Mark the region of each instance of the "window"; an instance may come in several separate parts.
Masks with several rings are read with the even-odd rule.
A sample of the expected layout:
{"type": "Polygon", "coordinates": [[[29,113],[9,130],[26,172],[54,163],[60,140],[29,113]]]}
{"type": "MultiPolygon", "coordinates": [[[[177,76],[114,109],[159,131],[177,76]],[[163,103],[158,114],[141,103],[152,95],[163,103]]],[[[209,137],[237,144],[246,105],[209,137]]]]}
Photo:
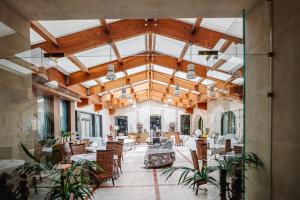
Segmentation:
{"type": "Polygon", "coordinates": [[[190,115],[181,115],[180,122],[181,124],[180,128],[181,126],[181,134],[186,135],[190,135],[190,115]]]}
{"type": "Polygon", "coordinates": [[[236,122],[234,113],[232,111],[228,111],[226,112],[222,115],[221,122],[221,135],[234,134],[236,133],[236,122]]]}
{"type": "Polygon", "coordinates": [[[79,136],[82,140],[82,138],[97,137],[101,137],[103,136],[102,125],[102,116],[100,115],[88,113],[80,111],[76,111],[75,113],[76,117],[76,130],[79,134],[79,136]]]}
{"type": "Polygon", "coordinates": [[[38,133],[39,139],[44,139],[55,136],[54,135],[54,123],[53,118],[54,120],[53,111],[53,96],[39,92],[37,94],[37,107],[38,113],[37,111],[38,127],[38,133]]]}
{"type": "Polygon", "coordinates": [[[201,116],[198,122],[198,129],[201,130],[202,134],[203,132],[203,119],[201,116]]]}
{"type": "Polygon", "coordinates": [[[65,132],[68,131],[69,131],[69,101],[68,101],[61,99],[60,104],[60,130],[65,132]]]}

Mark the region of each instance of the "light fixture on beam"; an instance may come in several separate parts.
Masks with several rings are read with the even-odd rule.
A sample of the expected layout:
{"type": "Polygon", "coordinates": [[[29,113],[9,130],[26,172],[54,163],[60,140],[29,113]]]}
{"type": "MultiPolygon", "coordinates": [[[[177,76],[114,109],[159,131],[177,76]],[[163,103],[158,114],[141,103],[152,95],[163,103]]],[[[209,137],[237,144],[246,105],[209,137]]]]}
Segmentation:
{"type": "Polygon", "coordinates": [[[121,91],[120,99],[128,99],[128,94],[126,92],[126,88],[122,88],[121,91]]]}
{"type": "MultiPolygon", "coordinates": [[[[106,79],[111,80],[115,80],[116,78],[116,74],[114,72],[114,66],[113,64],[109,64],[108,67],[108,71],[106,77],[106,79]]],[[[110,61],[112,61],[111,48],[112,50],[111,43],[112,42],[109,43],[110,47],[110,61]]]]}
{"type": "MultiPolygon", "coordinates": [[[[194,64],[190,63],[189,65],[188,63],[188,70],[186,78],[189,79],[195,79],[196,75],[194,68],[195,67],[194,64]]],[[[192,62],[192,43],[190,43],[190,62],[192,62]]]]}
{"type": "Polygon", "coordinates": [[[109,64],[108,66],[108,70],[106,75],[106,79],[111,80],[115,80],[116,78],[116,74],[114,72],[114,65],[113,64],[109,64]]]}
{"type": "Polygon", "coordinates": [[[188,70],[186,78],[189,79],[195,79],[196,75],[195,71],[194,70],[194,64],[190,63],[188,66],[188,70]]]}
{"type": "Polygon", "coordinates": [[[179,96],[181,91],[180,90],[178,85],[175,86],[174,94],[175,96],[179,96]]]}

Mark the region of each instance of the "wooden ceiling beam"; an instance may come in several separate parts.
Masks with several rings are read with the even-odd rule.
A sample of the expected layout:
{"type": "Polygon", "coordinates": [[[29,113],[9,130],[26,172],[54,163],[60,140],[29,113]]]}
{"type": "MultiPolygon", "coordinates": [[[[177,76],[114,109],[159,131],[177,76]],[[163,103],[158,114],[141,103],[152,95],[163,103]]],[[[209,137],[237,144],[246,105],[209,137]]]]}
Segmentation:
{"type": "Polygon", "coordinates": [[[194,44],[205,48],[212,49],[221,38],[237,43],[241,43],[243,39],[201,27],[199,27],[197,32],[193,34],[191,32],[193,25],[173,19],[160,19],[156,21],[148,21],[154,25],[145,26],[145,21],[141,19],[129,19],[127,20],[122,20],[109,24],[109,34],[107,34],[106,26],[92,28],[71,34],[57,38],[57,43],[59,43],[59,47],[48,41],[33,45],[32,48],[39,47],[48,52],[63,52],[67,55],[74,54],[78,52],[97,47],[106,44],[110,41],[118,41],[126,39],[149,32],[166,36],[185,42],[191,42],[194,44]]]}
{"type": "Polygon", "coordinates": [[[110,44],[112,49],[113,49],[114,53],[117,58],[117,59],[122,65],[123,61],[122,58],[115,43],[115,42],[112,41],[110,44]]]}
{"type": "Polygon", "coordinates": [[[183,59],[185,55],[186,54],[188,49],[190,45],[189,43],[185,43],[185,44],[178,58],[177,64],[178,63],[180,63],[183,59]]]}
{"type": "Polygon", "coordinates": [[[89,71],[87,67],[77,58],[73,55],[71,55],[67,57],[71,62],[77,66],[80,70],[84,72],[88,72],[89,71]]]}
{"type": "Polygon", "coordinates": [[[193,34],[197,32],[199,28],[203,18],[202,17],[198,17],[193,25],[192,32],[191,30],[192,34],[193,34]]]}
{"type": "Polygon", "coordinates": [[[52,44],[55,47],[59,47],[59,43],[57,39],[44,27],[37,21],[33,21],[30,23],[30,27],[36,32],[43,38],[48,42],[52,44]]]}
{"type": "Polygon", "coordinates": [[[103,19],[100,19],[101,27],[103,27],[104,32],[109,33],[110,32],[109,27],[105,19],[101,18],[103,19]]]}

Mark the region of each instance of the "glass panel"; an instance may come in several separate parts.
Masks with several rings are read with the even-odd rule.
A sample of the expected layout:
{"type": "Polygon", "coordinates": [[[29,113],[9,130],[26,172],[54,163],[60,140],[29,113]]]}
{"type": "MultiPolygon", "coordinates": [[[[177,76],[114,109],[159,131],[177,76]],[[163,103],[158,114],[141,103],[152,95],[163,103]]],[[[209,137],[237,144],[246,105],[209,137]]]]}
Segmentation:
{"type": "Polygon", "coordinates": [[[103,46],[91,49],[81,52],[74,54],[87,68],[91,67],[108,62],[112,60],[116,60],[116,57],[114,53],[109,45],[103,45],[103,46]],[[111,59],[110,57],[111,54],[111,59]]]}
{"type": "Polygon", "coordinates": [[[147,36],[143,35],[142,35],[135,37],[124,40],[122,40],[118,42],[116,42],[116,45],[121,56],[121,57],[125,57],[143,52],[147,49],[146,48],[145,43],[146,45],[145,38],[147,36]]]}
{"type": "Polygon", "coordinates": [[[128,74],[129,75],[130,75],[141,72],[146,71],[147,67],[144,65],[142,66],[141,66],[133,68],[126,70],[128,74]]]}
{"type": "Polygon", "coordinates": [[[176,57],[178,57],[180,54],[183,48],[185,43],[178,40],[177,40],[160,35],[156,34],[155,41],[155,50],[162,53],[176,57]]]}
{"type": "Polygon", "coordinates": [[[181,134],[186,135],[190,135],[190,115],[181,115],[180,118],[180,124],[181,134]]]}
{"type": "Polygon", "coordinates": [[[57,37],[61,37],[69,34],[84,30],[95,27],[100,26],[100,20],[56,20],[54,21],[39,21],[42,26],[48,30],[51,34],[57,38],[57,37]]]}

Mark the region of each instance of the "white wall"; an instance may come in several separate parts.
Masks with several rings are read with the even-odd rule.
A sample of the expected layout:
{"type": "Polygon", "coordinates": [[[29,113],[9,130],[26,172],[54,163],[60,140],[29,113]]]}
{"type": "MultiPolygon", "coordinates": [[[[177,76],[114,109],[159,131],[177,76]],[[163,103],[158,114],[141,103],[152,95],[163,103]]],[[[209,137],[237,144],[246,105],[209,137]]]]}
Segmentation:
{"type": "Polygon", "coordinates": [[[93,105],[89,105],[81,108],[78,108],[76,104],[76,110],[82,111],[90,113],[102,115],[102,122],[103,132],[103,136],[105,136],[109,134],[110,134],[110,125],[111,125],[110,123],[109,112],[107,108],[103,108],[103,109],[97,112],[94,111],[94,107],[93,105]]]}
{"type": "Polygon", "coordinates": [[[111,123],[114,124],[114,117],[117,116],[127,116],[128,118],[128,131],[131,132],[136,132],[136,122],[140,122],[143,124],[143,128],[148,132],[149,132],[150,126],[150,116],[153,115],[157,115],[161,116],[162,126],[162,131],[168,131],[170,122],[176,122],[176,130],[179,130],[180,122],[180,116],[181,114],[185,114],[185,110],[177,107],[171,106],[165,107],[165,104],[155,101],[149,100],[139,103],[137,103],[135,108],[132,106],[128,106],[117,110],[115,114],[111,117],[111,123]]]}
{"type": "Polygon", "coordinates": [[[227,111],[231,111],[235,114],[236,120],[236,132],[238,139],[242,139],[243,133],[243,102],[239,100],[223,97],[225,98],[220,98],[216,100],[208,102],[207,109],[207,127],[210,128],[210,133],[221,133],[221,118],[223,113],[227,111]]]}

